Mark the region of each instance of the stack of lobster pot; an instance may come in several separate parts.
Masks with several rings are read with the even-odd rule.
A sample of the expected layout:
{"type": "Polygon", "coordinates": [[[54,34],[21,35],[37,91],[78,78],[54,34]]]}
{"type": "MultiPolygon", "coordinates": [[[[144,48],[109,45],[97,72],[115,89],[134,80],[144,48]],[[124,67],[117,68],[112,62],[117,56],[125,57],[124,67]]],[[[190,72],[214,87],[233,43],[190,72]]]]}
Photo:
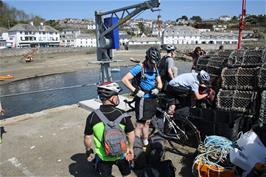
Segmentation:
{"type": "Polygon", "coordinates": [[[252,124],[258,122],[258,120],[265,123],[266,118],[266,91],[262,90],[266,88],[266,49],[248,49],[246,50],[237,50],[233,51],[229,57],[227,65],[222,71],[221,75],[222,81],[221,89],[219,91],[217,95],[217,108],[224,111],[240,113],[239,114],[246,124],[246,128],[252,124]],[[258,115],[259,110],[260,114],[258,115]]]}
{"type": "Polygon", "coordinates": [[[222,69],[226,66],[229,57],[232,52],[232,50],[226,50],[217,53],[205,55],[200,57],[198,60],[196,67],[196,71],[204,70],[208,72],[210,74],[211,80],[211,84],[213,88],[218,89],[220,88],[221,84],[221,75],[222,69]]]}

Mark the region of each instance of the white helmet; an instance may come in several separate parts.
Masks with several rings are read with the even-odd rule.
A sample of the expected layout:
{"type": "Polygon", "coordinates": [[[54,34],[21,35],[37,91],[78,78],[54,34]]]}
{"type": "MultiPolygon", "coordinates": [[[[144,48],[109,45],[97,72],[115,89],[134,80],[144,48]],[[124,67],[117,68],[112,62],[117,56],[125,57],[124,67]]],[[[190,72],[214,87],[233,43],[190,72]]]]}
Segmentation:
{"type": "Polygon", "coordinates": [[[120,86],[117,83],[113,82],[105,82],[103,83],[102,83],[98,85],[97,86],[97,92],[101,100],[107,99],[114,95],[118,95],[122,90],[120,86]]]}
{"type": "Polygon", "coordinates": [[[208,84],[210,81],[210,76],[206,71],[202,70],[201,70],[199,74],[198,73],[200,83],[202,83],[205,84],[203,83],[208,84]]]}
{"type": "Polygon", "coordinates": [[[168,44],[163,46],[162,47],[162,48],[169,52],[177,50],[175,49],[177,48],[173,45],[168,44]]]}

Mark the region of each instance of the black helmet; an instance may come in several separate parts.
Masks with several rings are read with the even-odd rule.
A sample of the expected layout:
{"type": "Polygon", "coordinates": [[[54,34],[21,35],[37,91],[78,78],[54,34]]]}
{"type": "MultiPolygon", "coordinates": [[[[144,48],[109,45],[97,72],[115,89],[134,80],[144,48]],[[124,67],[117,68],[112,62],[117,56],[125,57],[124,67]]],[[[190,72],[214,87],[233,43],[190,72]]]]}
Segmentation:
{"type": "Polygon", "coordinates": [[[168,44],[164,46],[164,49],[168,52],[175,51],[176,49],[177,48],[173,45],[168,44]]]}
{"type": "Polygon", "coordinates": [[[111,96],[118,95],[122,90],[118,84],[114,82],[105,82],[103,83],[102,83],[98,85],[97,86],[97,92],[99,96],[99,97],[101,100],[105,100],[111,97],[111,96]]]}
{"type": "Polygon", "coordinates": [[[150,60],[152,63],[157,64],[160,62],[161,57],[160,52],[157,48],[153,47],[150,47],[146,52],[146,59],[150,60]]]}

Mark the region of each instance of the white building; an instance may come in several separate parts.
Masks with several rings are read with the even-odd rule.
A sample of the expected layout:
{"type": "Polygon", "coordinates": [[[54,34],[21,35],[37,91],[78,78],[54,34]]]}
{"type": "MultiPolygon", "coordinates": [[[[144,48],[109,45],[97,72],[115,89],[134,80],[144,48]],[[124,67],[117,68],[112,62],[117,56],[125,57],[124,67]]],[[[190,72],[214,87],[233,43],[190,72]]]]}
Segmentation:
{"type": "Polygon", "coordinates": [[[200,43],[203,44],[237,44],[238,38],[238,34],[231,32],[202,32],[200,36],[200,43]]]}
{"type": "Polygon", "coordinates": [[[8,30],[8,38],[7,43],[11,42],[11,47],[37,47],[35,46],[46,47],[59,46],[60,39],[59,32],[50,26],[43,25],[42,22],[40,26],[34,26],[32,22],[31,24],[18,24],[8,30]]]}
{"type": "Polygon", "coordinates": [[[65,29],[61,32],[60,37],[60,46],[67,47],[75,47],[75,41],[78,35],[80,35],[80,30],[74,29],[65,29]]]}
{"type": "Polygon", "coordinates": [[[8,39],[8,35],[7,31],[9,31],[5,28],[0,27],[0,49],[1,49],[7,48],[7,42],[6,42],[8,39]]]}
{"type": "Polygon", "coordinates": [[[92,34],[80,34],[80,36],[79,34],[75,40],[75,44],[74,47],[96,47],[96,36],[92,34]]]}
{"type": "Polygon", "coordinates": [[[90,30],[95,30],[96,28],[95,21],[89,21],[88,24],[87,29],[90,30]]]}
{"type": "Polygon", "coordinates": [[[120,48],[121,47],[127,45],[129,41],[131,38],[126,32],[121,32],[120,30],[119,35],[120,48]]]}
{"type": "Polygon", "coordinates": [[[189,21],[181,18],[179,18],[176,23],[178,25],[188,25],[189,23],[189,21]]]}
{"type": "Polygon", "coordinates": [[[176,26],[172,27],[166,28],[163,34],[163,44],[236,44],[238,39],[238,34],[234,32],[212,32],[208,30],[195,29],[195,28],[188,26],[176,26]]]}
{"type": "Polygon", "coordinates": [[[79,31],[81,30],[73,29],[66,29],[61,32],[60,37],[61,37],[60,46],[67,47],[96,47],[96,39],[95,35],[89,34],[84,34],[79,31]]]}
{"type": "Polygon", "coordinates": [[[213,25],[213,31],[225,31],[227,29],[227,25],[213,25]]]}
{"type": "Polygon", "coordinates": [[[133,38],[129,40],[128,45],[161,45],[161,42],[159,38],[153,37],[140,37],[142,38],[137,37],[135,38],[133,38]]]}
{"type": "Polygon", "coordinates": [[[219,20],[224,21],[229,21],[233,18],[232,17],[225,15],[224,16],[220,16],[219,19],[219,20]]]}
{"type": "Polygon", "coordinates": [[[192,27],[188,26],[174,26],[172,27],[166,28],[163,33],[163,44],[199,44],[200,38],[200,31],[192,27]]]}

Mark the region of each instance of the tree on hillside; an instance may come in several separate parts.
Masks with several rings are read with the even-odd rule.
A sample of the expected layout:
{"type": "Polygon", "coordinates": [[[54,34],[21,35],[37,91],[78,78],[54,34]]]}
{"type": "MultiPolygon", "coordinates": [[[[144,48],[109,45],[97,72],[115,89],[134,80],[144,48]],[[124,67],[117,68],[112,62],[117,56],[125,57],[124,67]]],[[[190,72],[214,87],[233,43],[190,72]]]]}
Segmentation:
{"type": "Polygon", "coordinates": [[[145,27],[143,23],[141,22],[140,21],[137,25],[139,28],[141,33],[144,33],[145,29],[145,27]]]}
{"type": "Polygon", "coordinates": [[[45,21],[45,19],[44,19],[39,16],[32,16],[34,17],[30,20],[33,21],[34,25],[41,25],[39,24],[45,21]]]}
{"type": "Polygon", "coordinates": [[[202,22],[202,20],[200,16],[193,16],[189,19],[192,20],[196,22],[202,22]]]}
{"type": "Polygon", "coordinates": [[[181,17],[181,19],[188,20],[188,17],[184,15],[181,17]]]}

